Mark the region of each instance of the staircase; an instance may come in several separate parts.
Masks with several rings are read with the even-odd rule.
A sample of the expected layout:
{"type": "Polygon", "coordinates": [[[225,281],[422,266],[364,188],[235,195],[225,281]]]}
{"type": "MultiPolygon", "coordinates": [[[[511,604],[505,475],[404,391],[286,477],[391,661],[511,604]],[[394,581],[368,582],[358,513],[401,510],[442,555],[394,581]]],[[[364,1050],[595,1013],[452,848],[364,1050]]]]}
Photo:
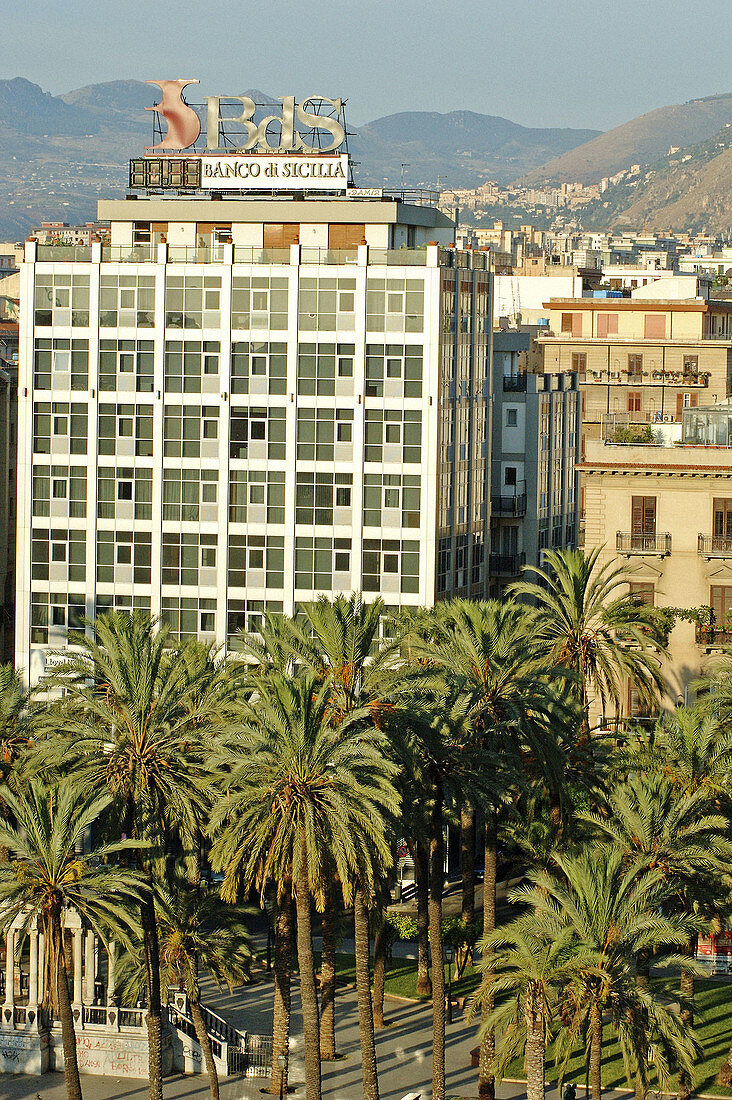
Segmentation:
{"type": "MultiPolygon", "coordinates": [[[[248,1077],[266,1077],[270,1075],[272,1064],[272,1040],[268,1037],[241,1032],[206,1006],[201,1005],[202,1014],[210,1040],[217,1071],[220,1077],[241,1074],[248,1077]]],[[[200,1047],[186,994],[178,991],[171,991],[168,1005],[170,1025],[179,1040],[174,1045],[174,1058],[178,1069],[184,1073],[205,1073],[203,1053],[200,1047]]]]}

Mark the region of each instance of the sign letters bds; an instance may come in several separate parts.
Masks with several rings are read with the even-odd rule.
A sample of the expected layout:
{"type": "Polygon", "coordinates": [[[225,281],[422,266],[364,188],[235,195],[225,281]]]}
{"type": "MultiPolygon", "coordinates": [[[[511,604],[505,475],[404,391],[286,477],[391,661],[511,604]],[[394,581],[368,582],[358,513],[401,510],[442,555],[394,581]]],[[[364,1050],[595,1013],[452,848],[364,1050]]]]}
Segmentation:
{"type": "Polygon", "coordinates": [[[298,152],[306,154],[318,154],[331,153],[340,148],[345,139],[345,130],[340,120],[343,100],[317,96],[308,96],[297,105],[293,96],[280,97],[283,103],[281,117],[272,114],[256,122],[252,121],[256,110],[256,103],[249,96],[207,97],[207,150],[218,149],[221,122],[242,128],[247,135],[247,140],[236,152],[258,151],[265,153],[278,153],[298,152]],[[323,129],[332,137],[329,143],[317,146],[308,145],[295,127],[295,118],[307,130],[323,129]],[[238,117],[221,119],[220,108],[222,99],[240,100],[244,109],[238,117]],[[308,105],[316,101],[329,104],[333,109],[334,115],[321,115],[306,109],[308,105]],[[277,123],[281,125],[280,139],[278,145],[271,145],[266,132],[271,123],[277,123]]]}

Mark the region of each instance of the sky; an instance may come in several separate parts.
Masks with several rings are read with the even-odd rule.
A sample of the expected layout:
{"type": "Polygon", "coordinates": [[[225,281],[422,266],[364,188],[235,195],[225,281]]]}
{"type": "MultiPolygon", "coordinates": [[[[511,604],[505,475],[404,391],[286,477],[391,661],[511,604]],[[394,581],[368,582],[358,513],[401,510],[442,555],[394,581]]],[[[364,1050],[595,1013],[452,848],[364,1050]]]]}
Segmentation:
{"type": "Polygon", "coordinates": [[[412,110],[446,111],[466,109],[503,116],[524,125],[608,129],[653,108],[732,91],[732,18],[727,0],[550,0],[296,0],[0,0],[0,17],[3,28],[3,77],[24,76],[56,95],[87,84],[119,79],[199,77],[202,95],[231,94],[255,87],[273,96],[320,94],[347,99],[349,124],[357,125],[392,112],[412,110]]]}

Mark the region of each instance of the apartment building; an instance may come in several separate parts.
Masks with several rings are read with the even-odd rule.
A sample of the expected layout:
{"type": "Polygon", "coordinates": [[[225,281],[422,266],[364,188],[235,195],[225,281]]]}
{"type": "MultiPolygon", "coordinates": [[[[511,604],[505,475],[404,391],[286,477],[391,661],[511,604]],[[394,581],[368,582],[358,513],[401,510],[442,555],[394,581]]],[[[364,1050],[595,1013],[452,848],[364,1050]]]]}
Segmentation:
{"type": "MultiPolygon", "coordinates": [[[[683,412],[681,442],[669,446],[620,444],[588,438],[580,468],[584,484],[586,549],[601,547],[601,561],[626,565],[633,575],[629,590],[640,602],[695,611],[691,618],[678,619],[670,635],[669,659],[662,670],[668,684],[664,706],[689,698],[694,681],[715,663],[723,646],[732,644],[732,403],[683,412]]],[[[642,709],[636,694],[626,685],[625,715],[638,715],[642,709]]]]}
{"type": "Polygon", "coordinates": [[[293,613],[300,602],[357,589],[391,606],[426,605],[450,595],[483,597],[488,589],[491,332],[492,302],[488,254],[441,247],[453,240],[454,224],[431,204],[338,195],[217,195],[150,194],[99,203],[99,217],[110,222],[110,242],[68,246],[27,243],[22,275],[19,436],[19,512],[16,661],[35,683],[48,666],[48,651],[66,643],[68,629],[108,608],[141,608],[161,617],[180,639],[193,636],[234,647],[240,629],[256,629],[264,609],[293,613]]]}
{"type": "Polygon", "coordinates": [[[612,435],[619,426],[680,423],[683,410],[722,401],[732,390],[732,303],[696,297],[671,297],[686,280],[669,278],[638,288],[628,297],[594,297],[549,300],[544,303],[549,324],[547,334],[541,337],[544,370],[554,372],[570,370],[579,374],[584,398],[583,429],[586,439],[612,435]]]}
{"type": "Polygon", "coordinates": [[[15,483],[16,475],[17,411],[17,369],[15,365],[0,358],[0,662],[5,663],[13,660],[15,584],[15,527],[16,505],[15,483]]]}
{"type": "Polygon", "coordinates": [[[494,333],[493,408],[491,479],[491,536],[490,559],[491,595],[495,596],[527,566],[542,566],[542,551],[548,548],[560,549],[576,547],[578,534],[579,501],[577,465],[580,442],[580,392],[576,374],[536,374],[521,368],[529,356],[532,339],[528,332],[512,331],[494,333]]]}

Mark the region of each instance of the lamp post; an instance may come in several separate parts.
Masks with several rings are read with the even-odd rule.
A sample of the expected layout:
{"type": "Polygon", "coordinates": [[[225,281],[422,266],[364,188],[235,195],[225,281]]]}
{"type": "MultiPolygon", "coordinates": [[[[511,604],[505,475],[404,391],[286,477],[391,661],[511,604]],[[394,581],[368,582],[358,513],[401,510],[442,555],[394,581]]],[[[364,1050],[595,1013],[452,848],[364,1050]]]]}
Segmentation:
{"type": "Polygon", "coordinates": [[[447,980],[448,985],[447,1006],[447,1022],[452,1023],[451,977],[452,962],[454,957],[454,952],[451,946],[444,947],[444,957],[448,967],[447,980]]]}
{"type": "Polygon", "coordinates": [[[283,1054],[279,1054],[277,1058],[277,1063],[280,1070],[280,1100],[283,1100],[284,1094],[284,1073],[287,1062],[286,1056],[283,1054]]]}

